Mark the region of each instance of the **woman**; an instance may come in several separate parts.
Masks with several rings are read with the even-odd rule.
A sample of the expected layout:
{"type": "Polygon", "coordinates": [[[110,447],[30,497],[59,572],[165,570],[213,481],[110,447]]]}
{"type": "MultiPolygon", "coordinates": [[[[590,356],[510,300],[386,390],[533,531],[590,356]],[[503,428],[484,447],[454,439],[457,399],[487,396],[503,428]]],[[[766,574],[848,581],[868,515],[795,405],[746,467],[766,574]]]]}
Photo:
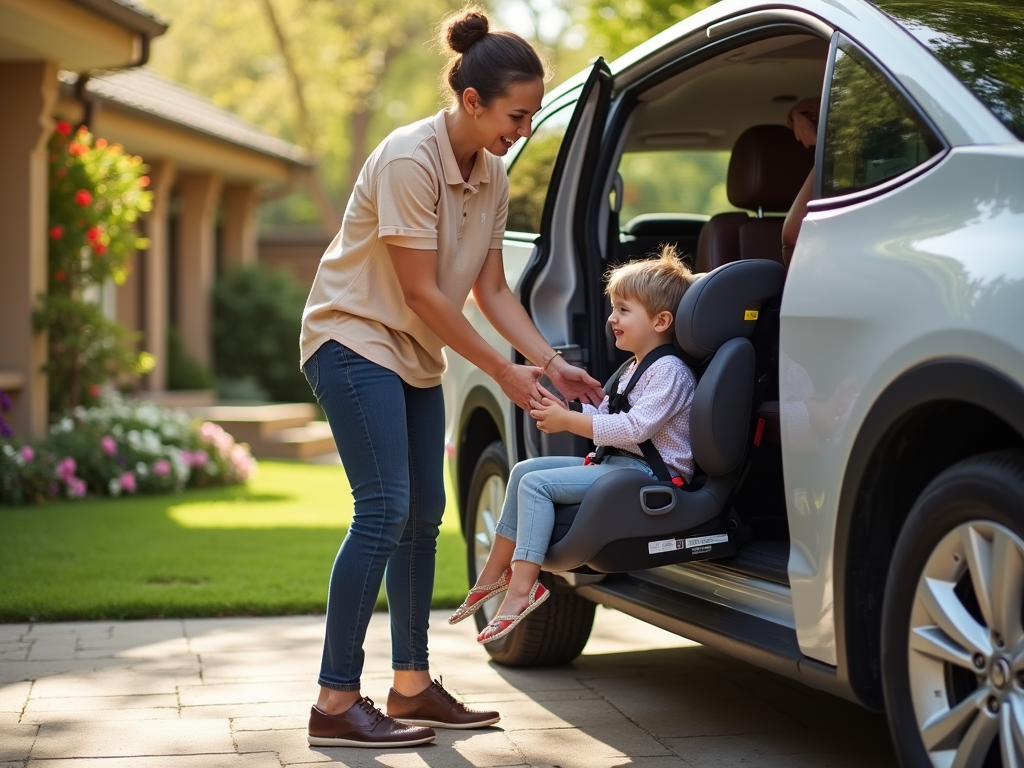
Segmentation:
{"type": "Polygon", "coordinates": [[[501,249],[508,202],[508,184],[501,159],[519,138],[531,136],[531,118],[541,107],[545,75],[542,60],[523,38],[507,32],[490,32],[485,14],[470,8],[447,20],[442,37],[453,52],[445,73],[454,98],[451,108],[394,132],[373,152],[361,171],[346,210],[342,229],[323,257],[304,312],[301,342],[303,370],[330,422],[355,500],[354,518],[334,564],[330,584],[319,699],[310,716],[309,742],[321,746],[408,746],[433,740],[433,727],[474,728],[497,723],[498,712],[471,712],[431,679],[427,655],[427,634],[437,534],[445,503],[442,475],[444,419],[440,378],[445,366],[442,347],[447,345],[491,376],[515,404],[525,409],[544,394],[536,381],[544,371],[565,395],[600,403],[600,384],[580,369],[567,364],[540,335],[505,282],[501,249]],[[390,608],[394,681],[385,715],[359,693],[364,637],[383,577],[390,608]],[[460,312],[470,291],[491,323],[533,366],[512,365],[477,333],[460,312]]]}

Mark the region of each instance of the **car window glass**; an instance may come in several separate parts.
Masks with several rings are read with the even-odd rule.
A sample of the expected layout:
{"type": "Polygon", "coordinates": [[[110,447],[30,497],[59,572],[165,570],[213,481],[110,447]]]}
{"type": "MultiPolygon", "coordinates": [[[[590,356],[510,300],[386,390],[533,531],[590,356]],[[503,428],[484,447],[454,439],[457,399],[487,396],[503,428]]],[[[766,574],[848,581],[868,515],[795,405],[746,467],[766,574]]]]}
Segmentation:
{"type": "Polygon", "coordinates": [[[637,215],[655,213],[685,213],[711,215],[735,209],[729,204],[726,193],[726,180],[730,154],[728,151],[675,150],[669,151],[628,152],[623,155],[618,169],[623,181],[623,197],[620,220],[624,224],[637,215]]]}
{"type": "Polygon", "coordinates": [[[826,197],[864,190],[909,171],[941,150],[941,143],[902,94],[879,69],[848,41],[842,40],[837,51],[829,96],[822,169],[822,195],[826,197]]]}
{"type": "Polygon", "coordinates": [[[905,0],[882,0],[877,4],[925,46],[999,118],[1019,138],[1024,140],[1024,7],[1019,0],[928,0],[924,3],[905,0]]]}
{"type": "Polygon", "coordinates": [[[506,230],[516,232],[539,233],[543,209],[555,162],[573,112],[574,104],[569,104],[543,119],[534,129],[533,134],[516,157],[509,171],[509,207],[506,230]]]}

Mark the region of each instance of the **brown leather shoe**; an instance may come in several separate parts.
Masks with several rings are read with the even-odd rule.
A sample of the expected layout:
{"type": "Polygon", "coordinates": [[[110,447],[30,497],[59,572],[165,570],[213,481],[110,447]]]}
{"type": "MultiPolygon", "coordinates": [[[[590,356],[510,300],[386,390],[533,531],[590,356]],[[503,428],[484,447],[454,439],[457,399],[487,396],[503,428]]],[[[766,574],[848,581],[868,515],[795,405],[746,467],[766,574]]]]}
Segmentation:
{"type": "Polygon", "coordinates": [[[481,728],[495,724],[501,719],[497,711],[477,711],[469,709],[445,690],[436,679],[427,689],[415,696],[407,697],[400,694],[392,688],[389,692],[387,706],[388,716],[410,725],[427,726],[436,728],[465,729],[481,728]]]}
{"type": "Polygon", "coordinates": [[[315,746],[386,748],[407,747],[431,742],[436,738],[432,728],[411,726],[399,722],[381,712],[368,697],[364,697],[343,713],[336,715],[329,715],[316,706],[312,706],[308,730],[308,744],[315,746]]]}

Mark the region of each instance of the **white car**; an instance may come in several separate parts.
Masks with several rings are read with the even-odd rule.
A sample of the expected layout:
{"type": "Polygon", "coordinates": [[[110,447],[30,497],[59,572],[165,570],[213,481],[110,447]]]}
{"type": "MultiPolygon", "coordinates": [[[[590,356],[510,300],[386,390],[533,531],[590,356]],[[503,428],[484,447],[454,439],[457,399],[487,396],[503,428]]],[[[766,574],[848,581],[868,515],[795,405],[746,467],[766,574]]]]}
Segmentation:
{"type": "MultiPolygon", "coordinates": [[[[681,490],[625,469],[602,478],[579,508],[561,510],[546,568],[553,598],[504,640],[485,646],[497,662],[516,665],[563,663],[577,656],[586,642],[598,602],[784,675],[888,713],[899,756],[906,766],[1024,766],[1024,136],[1024,11],[1018,1],[723,0],[652,39],[609,66],[602,61],[549,94],[531,137],[509,153],[510,214],[504,249],[506,276],[546,339],[603,381],[622,361],[606,331],[602,276],[609,266],[675,242],[705,275],[686,296],[678,317],[680,350],[701,378],[693,406],[696,483],[681,490]],[[788,270],[781,264],[781,220],[813,167],[814,191],[788,270]],[[816,149],[806,152],[783,123],[796,100],[818,96],[822,103],[816,149]]],[[[471,581],[490,547],[510,462],[545,454],[586,454],[587,442],[569,435],[542,435],[483,373],[452,353],[445,383],[452,473],[462,513],[471,581]]],[[[465,311],[486,339],[516,358],[470,301],[465,311]]],[[[499,600],[478,615],[481,627],[499,600]]]]}

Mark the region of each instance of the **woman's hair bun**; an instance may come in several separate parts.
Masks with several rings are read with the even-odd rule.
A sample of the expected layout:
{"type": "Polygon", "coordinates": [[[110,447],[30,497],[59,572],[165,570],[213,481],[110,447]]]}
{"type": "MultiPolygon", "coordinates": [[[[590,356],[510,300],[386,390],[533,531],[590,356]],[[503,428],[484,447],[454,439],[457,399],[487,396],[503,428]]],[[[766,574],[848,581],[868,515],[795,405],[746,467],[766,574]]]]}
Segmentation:
{"type": "Polygon", "coordinates": [[[487,16],[479,9],[467,9],[447,20],[445,38],[449,47],[458,54],[463,54],[488,33],[489,23],[487,16]]]}

